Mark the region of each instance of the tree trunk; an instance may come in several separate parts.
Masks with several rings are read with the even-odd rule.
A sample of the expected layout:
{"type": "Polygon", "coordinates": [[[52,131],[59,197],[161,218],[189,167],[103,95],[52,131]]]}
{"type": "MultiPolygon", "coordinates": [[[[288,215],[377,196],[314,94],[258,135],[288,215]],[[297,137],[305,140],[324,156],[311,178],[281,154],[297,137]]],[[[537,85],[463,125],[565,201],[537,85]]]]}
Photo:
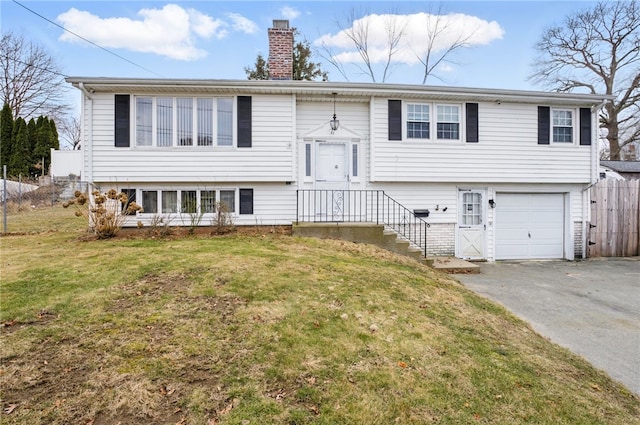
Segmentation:
{"type": "Polygon", "coordinates": [[[614,104],[610,103],[606,105],[607,114],[607,118],[604,126],[607,130],[607,138],[609,145],[609,160],[620,160],[621,156],[619,138],[618,121],[617,112],[615,108],[614,104]]]}

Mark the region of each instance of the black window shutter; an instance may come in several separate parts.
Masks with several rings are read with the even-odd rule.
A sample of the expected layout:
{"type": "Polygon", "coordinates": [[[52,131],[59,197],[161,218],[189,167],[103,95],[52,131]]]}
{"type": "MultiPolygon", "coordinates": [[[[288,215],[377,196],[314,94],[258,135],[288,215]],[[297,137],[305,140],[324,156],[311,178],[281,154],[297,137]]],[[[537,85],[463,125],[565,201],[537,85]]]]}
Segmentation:
{"type": "Polygon", "coordinates": [[[591,145],[591,127],[592,125],[591,120],[592,116],[591,113],[590,108],[580,108],[580,133],[579,135],[580,145],[591,145]]]}
{"type": "Polygon", "coordinates": [[[237,127],[238,147],[252,147],[252,100],[251,96],[237,96],[237,127]]]}
{"type": "Polygon", "coordinates": [[[388,140],[402,140],[402,108],[400,100],[388,100],[388,140]]]}
{"type": "Polygon", "coordinates": [[[550,107],[538,106],[538,144],[550,144],[550,107]]]}
{"type": "Polygon", "coordinates": [[[479,143],[478,115],[478,103],[466,103],[466,143],[479,143]]]}
{"type": "Polygon", "coordinates": [[[239,189],[239,195],[240,205],[239,214],[253,214],[253,189],[239,189]]]}
{"type": "Polygon", "coordinates": [[[114,131],[114,141],[115,147],[130,147],[130,95],[115,95],[115,109],[114,120],[115,124],[114,131]]]}

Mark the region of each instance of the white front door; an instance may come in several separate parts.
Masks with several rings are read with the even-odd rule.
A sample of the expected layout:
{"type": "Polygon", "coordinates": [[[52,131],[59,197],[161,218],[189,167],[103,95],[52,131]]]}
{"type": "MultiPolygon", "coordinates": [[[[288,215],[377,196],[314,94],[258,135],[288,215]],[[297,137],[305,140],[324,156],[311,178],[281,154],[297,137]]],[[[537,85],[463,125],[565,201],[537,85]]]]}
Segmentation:
{"type": "Polygon", "coordinates": [[[347,144],[343,142],[329,143],[331,142],[319,142],[316,147],[316,189],[324,189],[347,190],[349,186],[349,177],[347,151],[347,144]]]}
{"type": "Polygon", "coordinates": [[[460,190],[459,195],[458,222],[456,252],[457,257],[468,259],[485,259],[486,255],[486,221],[485,194],[485,190],[460,190]]]}
{"type": "Polygon", "coordinates": [[[349,188],[349,174],[347,148],[347,142],[326,142],[322,141],[317,143],[316,148],[316,165],[315,188],[317,191],[315,196],[316,216],[318,220],[325,221],[346,221],[350,213],[349,193],[347,192],[349,188]]]}

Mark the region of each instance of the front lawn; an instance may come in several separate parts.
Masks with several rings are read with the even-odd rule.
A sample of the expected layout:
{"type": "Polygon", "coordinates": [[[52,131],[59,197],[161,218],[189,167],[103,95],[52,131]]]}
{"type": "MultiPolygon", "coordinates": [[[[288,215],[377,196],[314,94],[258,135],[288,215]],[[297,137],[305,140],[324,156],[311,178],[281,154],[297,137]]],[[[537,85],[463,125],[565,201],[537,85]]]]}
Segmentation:
{"type": "Polygon", "coordinates": [[[123,238],[108,240],[85,240],[81,224],[69,215],[49,211],[48,229],[1,237],[0,336],[1,424],[426,424],[640,424],[640,402],[634,395],[580,358],[547,341],[502,308],[471,293],[455,281],[413,261],[370,246],[337,241],[302,239],[271,232],[217,236],[200,235],[177,238],[123,238]]]}

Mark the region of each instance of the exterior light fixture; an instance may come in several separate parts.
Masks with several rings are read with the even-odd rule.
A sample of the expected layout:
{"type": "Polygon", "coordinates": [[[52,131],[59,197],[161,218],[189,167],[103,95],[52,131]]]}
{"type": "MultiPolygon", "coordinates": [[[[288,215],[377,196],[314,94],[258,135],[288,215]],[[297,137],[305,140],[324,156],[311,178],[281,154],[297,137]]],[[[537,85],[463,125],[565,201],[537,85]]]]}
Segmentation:
{"type": "Polygon", "coordinates": [[[496,204],[494,200],[493,199],[489,199],[489,201],[488,201],[491,208],[495,208],[496,206],[496,204]]]}
{"type": "Polygon", "coordinates": [[[331,130],[331,134],[333,134],[339,127],[339,121],[336,116],[336,97],[337,93],[333,93],[333,114],[332,118],[329,123],[330,125],[331,130]]]}

